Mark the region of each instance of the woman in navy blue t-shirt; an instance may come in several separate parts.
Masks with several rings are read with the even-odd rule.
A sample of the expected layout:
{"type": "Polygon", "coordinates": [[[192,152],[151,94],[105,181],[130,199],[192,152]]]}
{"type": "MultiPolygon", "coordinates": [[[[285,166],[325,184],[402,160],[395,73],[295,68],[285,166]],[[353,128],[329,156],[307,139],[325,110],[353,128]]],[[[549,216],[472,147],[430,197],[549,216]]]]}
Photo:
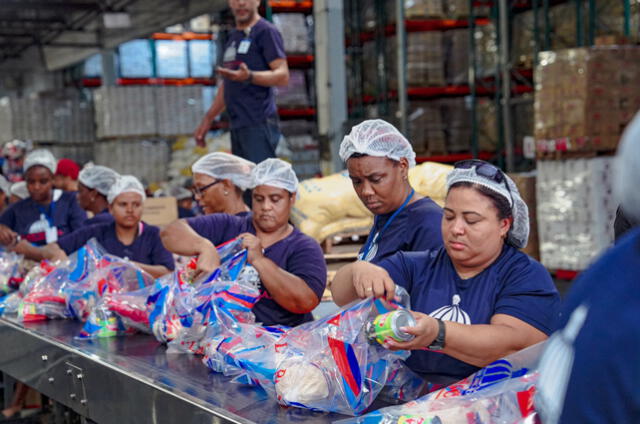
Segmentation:
{"type": "Polygon", "coordinates": [[[374,223],[365,244],[359,253],[358,259],[376,263],[400,251],[421,251],[439,248],[442,244],[441,228],[442,208],[429,198],[416,193],[409,183],[408,174],[409,168],[415,166],[415,153],[409,141],[392,125],[382,120],[377,119],[365,121],[353,127],[350,133],[344,137],[340,149],[340,156],[346,164],[349,177],[358,196],[368,210],[374,214],[374,223]]]}
{"type": "Polygon", "coordinates": [[[174,222],[163,230],[162,240],[167,249],[177,254],[187,256],[198,256],[198,272],[209,273],[219,266],[220,259],[214,246],[237,237],[243,238],[243,245],[248,251],[248,262],[259,273],[261,298],[253,309],[257,321],[265,325],[281,325],[294,326],[312,320],[311,312],[319,303],[326,285],[327,269],[322,251],[317,242],[289,224],[289,218],[295,199],[298,182],[291,165],[278,159],[267,159],[256,166],[252,172],[252,213],[244,215],[214,214],[174,222]]]}
{"type": "Polygon", "coordinates": [[[53,176],[56,169],[56,160],[52,153],[47,150],[35,150],[26,157],[24,163],[26,186],[30,196],[11,205],[0,217],[0,244],[7,246],[15,246],[19,241],[21,245],[31,244],[41,246],[58,240],[62,235],[67,234],[81,227],[87,218],[85,213],[78,205],[75,193],[65,192],[53,188],[53,176]]]}
{"type": "Polygon", "coordinates": [[[108,194],[109,210],[114,220],[110,223],[86,226],[74,232],[60,238],[56,243],[52,243],[42,248],[32,248],[22,253],[29,258],[37,260],[45,259],[56,260],[62,260],[86,244],[93,237],[109,254],[130,260],[154,277],[159,277],[167,273],[175,268],[173,257],[162,245],[157,227],[145,223],[141,220],[145,196],[144,187],[134,176],[121,176],[112,186],[108,194]]]}
{"type": "Polygon", "coordinates": [[[109,191],[119,177],[118,173],[110,168],[98,165],[86,167],[79,173],[78,191],[77,196],[79,205],[84,209],[93,213],[93,217],[86,220],[85,225],[95,225],[113,223],[113,218],[109,211],[109,204],[107,198],[109,191]]]}
{"type": "Polygon", "coordinates": [[[400,252],[374,265],[360,261],[341,268],[330,287],[335,301],[339,306],[364,297],[393,297],[396,284],[405,287],[411,296],[411,308],[417,321],[416,326],[405,329],[416,337],[412,341],[403,343],[389,341],[387,348],[413,350],[407,363],[415,372],[431,377],[431,381],[446,383],[465,377],[497,359],[546,339],[555,328],[559,307],[559,295],[547,271],[537,262],[518,250],[527,244],[529,229],[528,210],[512,180],[492,165],[481,160],[459,162],[447,178],[448,191],[442,223],[444,248],[421,252],[400,252]]]}

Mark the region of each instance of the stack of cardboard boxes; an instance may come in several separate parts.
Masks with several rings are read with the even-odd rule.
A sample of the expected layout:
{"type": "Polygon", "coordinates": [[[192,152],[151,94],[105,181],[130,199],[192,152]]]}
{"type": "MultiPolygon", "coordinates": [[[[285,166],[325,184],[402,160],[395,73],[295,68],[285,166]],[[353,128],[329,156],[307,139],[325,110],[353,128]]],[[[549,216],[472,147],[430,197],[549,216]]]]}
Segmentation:
{"type": "Polygon", "coordinates": [[[622,132],[640,106],[640,48],[633,46],[597,46],[599,47],[569,49],[556,52],[541,52],[536,73],[535,126],[536,149],[541,153],[560,151],[603,152],[615,150],[620,136],[622,132]]]}

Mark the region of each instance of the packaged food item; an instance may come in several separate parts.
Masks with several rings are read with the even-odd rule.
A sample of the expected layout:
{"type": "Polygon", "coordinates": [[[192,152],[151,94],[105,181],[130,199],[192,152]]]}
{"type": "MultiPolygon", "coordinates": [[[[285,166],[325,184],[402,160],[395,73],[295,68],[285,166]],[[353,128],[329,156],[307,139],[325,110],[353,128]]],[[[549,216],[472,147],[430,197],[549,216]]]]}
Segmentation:
{"type": "Polygon", "coordinates": [[[405,342],[413,340],[415,336],[402,330],[403,327],[412,327],[416,325],[416,321],[409,311],[402,309],[378,315],[366,324],[365,331],[368,339],[372,342],[376,342],[383,345],[390,339],[400,342],[405,342]]]}

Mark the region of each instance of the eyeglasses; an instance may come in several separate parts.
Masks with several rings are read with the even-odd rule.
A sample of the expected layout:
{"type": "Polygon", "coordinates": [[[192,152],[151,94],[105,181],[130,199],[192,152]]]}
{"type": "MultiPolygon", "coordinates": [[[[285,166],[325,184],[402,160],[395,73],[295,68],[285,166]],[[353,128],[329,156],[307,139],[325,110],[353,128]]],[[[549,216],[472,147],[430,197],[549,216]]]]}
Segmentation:
{"type": "Polygon", "coordinates": [[[221,182],[223,180],[215,180],[215,181],[209,184],[202,187],[193,186],[193,194],[197,196],[202,197],[205,191],[211,187],[221,182]]]}
{"type": "Polygon", "coordinates": [[[475,167],[476,174],[499,184],[504,184],[509,194],[512,206],[514,203],[510,188],[503,171],[490,163],[477,159],[470,159],[457,162],[453,165],[455,169],[470,169],[475,167]]]}

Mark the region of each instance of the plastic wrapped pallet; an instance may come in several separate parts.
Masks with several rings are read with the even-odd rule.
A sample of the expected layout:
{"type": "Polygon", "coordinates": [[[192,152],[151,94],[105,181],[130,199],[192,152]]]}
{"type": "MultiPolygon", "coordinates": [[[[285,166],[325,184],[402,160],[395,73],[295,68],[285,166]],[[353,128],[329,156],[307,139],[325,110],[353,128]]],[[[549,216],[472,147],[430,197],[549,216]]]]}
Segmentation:
{"type": "Polygon", "coordinates": [[[284,87],[277,87],[276,102],[278,106],[295,107],[308,107],[311,103],[310,96],[308,91],[307,76],[307,72],[303,70],[290,70],[289,85],[284,87]]]}
{"type": "Polygon", "coordinates": [[[407,41],[407,82],[410,87],[440,86],[445,84],[444,67],[444,53],[443,36],[441,32],[414,32],[408,34],[407,41]]]}
{"type": "Polygon", "coordinates": [[[49,149],[56,158],[68,158],[73,160],[82,165],[94,160],[94,144],[76,145],[60,144],[62,145],[41,145],[37,147],[49,149]]]}
{"type": "Polygon", "coordinates": [[[94,96],[95,117],[98,138],[109,138],[127,136],[152,136],[157,134],[156,107],[154,92],[156,87],[148,86],[126,86],[122,87],[102,87],[96,90],[94,96]]]}
{"type": "Polygon", "coordinates": [[[464,84],[468,82],[469,62],[469,29],[455,29],[444,32],[444,38],[446,57],[446,79],[448,84],[464,84]]]}
{"type": "Polygon", "coordinates": [[[526,68],[533,68],[535,46],[534,33],[534,16],[531,10],[515,14],[513,18],[513,36],[511,44],[512,55],[515,67],[526,68]]]}
{"type": "Polygon", "coordinates": [[[217,134],[209,133],[205,140],[206,147],[201,147],[196,145],[195,139],[186,136],[180,137],[175,141],[171,147],[171,158],[168,167],[167,175],[174,185],[178,185],[182,186],[192,175],[191,167],[193,163],[201,157],[208,153],[219,152],[231,152],[230,132],[222,133],[218,132],[217,134]]]}
{"type": "Polygon", "coordinates": [[[170,152],[168,140],[158,139],[130,140],[123,139],[121,140],[103,141],[95,144],[95,160],[96,164],[107,166],[122,174],[132,174],[137,176],[144,182],[149,183],[166,181],[167,177],[167,165],[170,160],[170,152]]]}
{"type": "Polygon", "coordinates": [[[478,116],[477,120],[479,125],[478,138],[479,150],[487,152],[496,152],[498,147],[499,137],[498,138],[497,115],[497,108],[494,100],[489,98],[479,98],[477,105],[477,112],[478,116]]]}
{"type": "Polygon", "coordinates": [[[470,113],[464,98],[449,98],[447,99],[441,99],[443,114],[443,120],[446,124],[446,145],[447,151],[451,153],[460,152],[466,152],[470,151],[471,131],[471,126],[470,113]]]}
{"type": "Polygon", "coordinates": [[[11,97],[4,97],[0,99],[0,142],[8,142],[17,137],[14,136],[13,117],[11,101],[11,97]]]}
{"type": "Polygon", "coordinates": [[[191,134],[201,121],[203,105],[203,89],[199,86],[163,86],[159,87],[155,87],[154,93],[156,100],[158,135],[165,136],[180,135],[191,134]]]}
{"type": "Polygon", "coordinates": [[[613,157],[599,157],[598,158],[557,161],[541,160],[537,162],[538,179],[536,192],[537,198],[537,211],[541,261],[548,269],[582,270],[589,266],[597,256],[613,242],[613,224],[617,205],[612,196],[612,177],[613,157]]]}
{"type": "Polygon", "coordinates": [[[569,49],[556,52],[542,52],[539,57],[539,64],[536,69],[535,134],[538,150],[542,152],[551,150],[584,151],[610,151],[616,148],[619,137],[625,126],[640,107],[640,86],[637,82],[640,78],[640,48],[633,46],[602,46],[598,47],[569,49]]]}
{"type": "Polygon", "coordinates": [[[417,101],[411,102],[411,112],[409,116],[410,132],[410,140],[417,154],[422,154],[428,153],[431,154],[446,153],[445,140],[445,126],[442,117],[441,103],[436,99],[431,101],[417,101]]]}
{"type": "Polygon", "coordinates": [[[306,16],[300,13],[281,13],[277,14],[273,14],[273,22],[282,35],[284,42],[285,52],[290,53],[309,53],[311,49],[309,28],[306,16]]]}
{"type": "Polygon", "coordinates": [[[404,0],[405,12],[405,16],[407,19],[424,18],[440,18],[444,17],[443,0],[404,0]]]}

